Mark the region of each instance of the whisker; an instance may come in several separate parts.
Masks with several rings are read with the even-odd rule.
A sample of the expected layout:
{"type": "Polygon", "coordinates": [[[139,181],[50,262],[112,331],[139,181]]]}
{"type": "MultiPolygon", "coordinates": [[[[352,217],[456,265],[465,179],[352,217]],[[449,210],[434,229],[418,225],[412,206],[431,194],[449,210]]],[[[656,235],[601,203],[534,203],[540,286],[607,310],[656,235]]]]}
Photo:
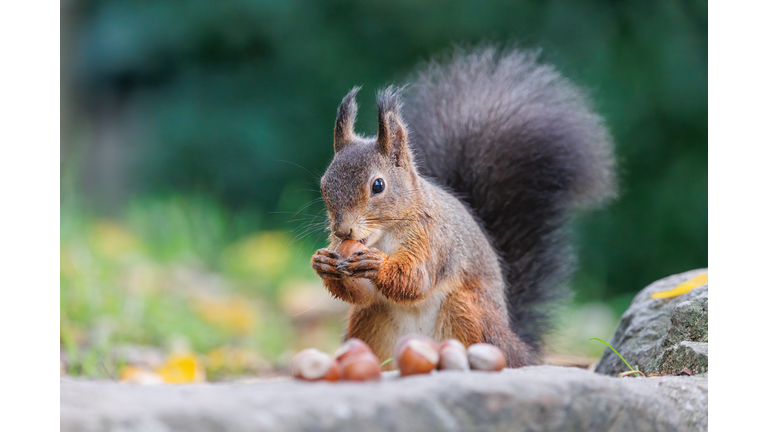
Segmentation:
{"type": "Polygon", "coordinates": [[[310,231],[308,232],[307,232],[298,236],[288,243],[287,247],[290,246],[298,241],[302,239],[304,239],[313,234],[317,234],[310,231]]]}
{"type": "MultiPolygon", "coordinates": [[[[318,306],[322,301],[326,299],[326,296],[324,295],[316,304],[306,310],[302,311],[291,316],[294,317],[295,317],[311,310],[318,306]]],[[[326,290],[325,294],[327,295],[328,295],[328,292],[326,290]]]]}
{"type": "Polygon", "coordinates": [[[306,168],[300,165],[290,161],[278,159],[277,161],[287,163],[293,165],[302,169],[314,177],[318,178],[322,176],[321,174],[319,175],[310,171],[306,168]]]}
{"type": "Polygon", "coordinates": [[[270,214],[297,214],[313,217],[315,217],[319,215],[308,214],[310,213],[292,212],[267,212],[270,214]]]}
{"type": "Polygon", "coordinates": [[[322,197],[321,197],[313,200],[312,200],[297,210],[297,212],[300,212],[304,210],[314,204],[322,200],[322,197]]]}

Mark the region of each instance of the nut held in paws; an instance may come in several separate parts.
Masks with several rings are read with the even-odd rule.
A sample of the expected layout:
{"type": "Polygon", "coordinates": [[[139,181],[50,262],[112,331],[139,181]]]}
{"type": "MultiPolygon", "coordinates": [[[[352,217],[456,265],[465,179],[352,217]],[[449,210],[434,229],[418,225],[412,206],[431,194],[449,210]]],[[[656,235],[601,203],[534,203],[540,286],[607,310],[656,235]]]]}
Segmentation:
{"type": "Polygon", "coordinates": [[[359,242],[352,240],[345,240],[338,245],[335,251],[340,254],[343,258],[347,259],[355,253],[368,250],[365,245],[359,242]]]}
{"type": "Polygon", "coordinates": [[[506,360],[502,351],[494,345],[484,343],[472,344],[468,349],[468,358],[471,369],[487,371],[499,371],[505,367],[506,367],[506,360]]]}
{"type": "Polygon", "coordinates": [[[293,358],[290,365],[291,373],[294,378],[311,381],[323,380],[330,381],[339,381],[341,371],[337,361],[327,354],[313,348],[308,348],[297,353],[293,358]]]}

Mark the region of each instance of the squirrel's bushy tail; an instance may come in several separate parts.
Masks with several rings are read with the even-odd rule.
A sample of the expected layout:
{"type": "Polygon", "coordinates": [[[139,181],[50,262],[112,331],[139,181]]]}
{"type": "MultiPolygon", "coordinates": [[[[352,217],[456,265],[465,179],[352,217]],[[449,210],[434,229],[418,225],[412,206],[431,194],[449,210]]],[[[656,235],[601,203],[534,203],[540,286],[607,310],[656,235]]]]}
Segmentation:
{"type": "Polygon", "coordinates": [[[573,209],[587,206],[614,195],[614,165],[612,141],[600,117],[594,112],[583,93],[551,67],[539,63],[535,52],[498,50],[488,47],[468,51],[457,49],[445,58],[426,64],[417,74],[405,95],[404,116],[409,125],[411,142],[419,160],[420,172],[456,192],[482,222],[490,240],[500,254],[506,272],[508,308],[512,330],[535,349],[540,348],[542,335],[549,323],[547,305],[564,293],[562,286],[572,270],[572,256],[567,227],[573,209]]]}

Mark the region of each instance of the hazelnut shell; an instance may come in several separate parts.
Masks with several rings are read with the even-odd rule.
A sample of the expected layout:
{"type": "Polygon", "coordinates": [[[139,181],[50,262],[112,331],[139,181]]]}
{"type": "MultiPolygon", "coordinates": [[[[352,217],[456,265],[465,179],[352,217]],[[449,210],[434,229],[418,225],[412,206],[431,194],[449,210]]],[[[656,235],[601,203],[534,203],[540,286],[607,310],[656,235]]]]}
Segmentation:
{"type": "Polygon", "coordinates": [[[499,371],[505,367],[506,367],[506,359],[502,351],[494,345],[483,343],[478,343],[470,346],[467,351],[469,364],[472,370],[495,371],[499,371]]]}
{"type": "Polygon", "coordinates": [[[467,349],[466,347],[463,343],[456,339],[451,338],[444,341],[439,345],[439,351],[441,351],[446,348],[451,347],[449,348],[454,348],[464,352],[466,355],[467,349]]]}
{"type": "Polygon", "coordinates": [[[354,253],[369,250],[366,246],[359,242],[352,240],[345,240],[338,245],[335,251],[341,255],[342,257],[346,259],[353,255],[354,253]]]}
{"type": "Polygon", "coordinates": [[[397,358],[397,365],[400,370],[401,376],[404,376],[428,373],[435,369],[439,360],[439,354],[436,348],[436,344],[417,338],[412,338],[405,342],[402,347],[400,354],[397,358]]]}
{"type": "Polygon", "coordinates": [[[293,358],[290,365],[291,373],[294,378],[310,381],[316,381],[320,380],[331,381],[339,381],[341,371],[337,361],[329,355],[313,348],[308,348],[297,353],[293,358]]]}
{"type": "Polygon", "coordinates": [[[420,334],[415,333],[411,333],[403,336],[399,338],[395,346],[395,356],[396,360],[401,355],[402,351],[405,347],[408,342],[413,339],[417,339],[429,344],[433,346],[435,350],[439,349],[437,343],[427,336],[420,334]]]}
{"type": "Polygon", "coordinates": [[[356,338],[350,338],[335,352],[334,356],[338,362],[342,362],[346,356],[353,354],[368,353],[373,354],[371,349],[365,342],[360,339],[356,338]]]}
{"type": "Polygon", "coordinates": [[[345,359],[340,363],[341,373],[341,379],[345,380],[358,381],[378,380],[381,376],[380,363],[377,357],[371,353],[364,352],[360,353],[351,353],[343,358],[345,359]]]}
{"type": "Polygon", "coordinates": [[[469,370],[469,365],[466,347],[462,343],[455,339],[450,339],[442,343],[439,349],[440,359],[438,365],[438,369],[443,370],[459,370],[464,371],[469,370]]]}

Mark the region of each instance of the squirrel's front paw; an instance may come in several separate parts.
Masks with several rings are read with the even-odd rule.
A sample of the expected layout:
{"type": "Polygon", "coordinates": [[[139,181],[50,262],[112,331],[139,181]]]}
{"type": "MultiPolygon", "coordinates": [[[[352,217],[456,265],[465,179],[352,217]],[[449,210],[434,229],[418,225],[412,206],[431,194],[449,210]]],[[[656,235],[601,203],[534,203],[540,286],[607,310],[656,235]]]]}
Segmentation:
{"type": "Polygon", "coordinates": [[[347,265],[346,269],[350,272],[351,277],[371,279],[375,279],[381,266],[387,258],[386,254],[374,248],[371,248],[367,250],[355,253],[347,259],[347,265]]]}
{"type": "Polygon", "coordinates": [[[312,267],[321,278],[326,279],[340,279],[346,276],[350,275],[347,262],[337,253],[328,249],[324,248],[319,250],[312,256],[312,267]]]}

